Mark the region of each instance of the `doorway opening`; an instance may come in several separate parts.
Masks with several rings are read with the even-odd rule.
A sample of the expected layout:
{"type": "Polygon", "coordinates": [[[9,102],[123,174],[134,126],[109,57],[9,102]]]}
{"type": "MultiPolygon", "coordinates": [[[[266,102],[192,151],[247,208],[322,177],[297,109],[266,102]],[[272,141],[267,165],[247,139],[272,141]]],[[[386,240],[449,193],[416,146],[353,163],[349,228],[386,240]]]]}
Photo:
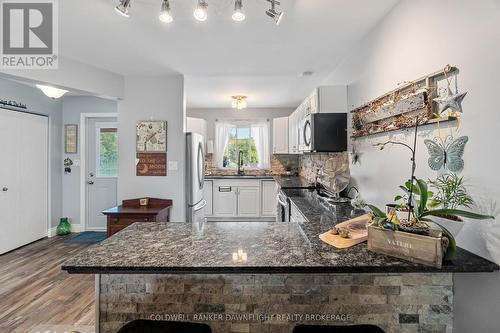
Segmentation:
{"type": "Polygon", "coordinates": [[[117,205],[118,154],[118,135],[116,114],[82,114],[80,123],[81,129],[80,133],[81,151],[81,172],[80,176],[81,180],[80,199],[80,221],[84,231],[106,231],[107,227],[106,218],[102,213],[103,210],[113,207],[117,205]]]}

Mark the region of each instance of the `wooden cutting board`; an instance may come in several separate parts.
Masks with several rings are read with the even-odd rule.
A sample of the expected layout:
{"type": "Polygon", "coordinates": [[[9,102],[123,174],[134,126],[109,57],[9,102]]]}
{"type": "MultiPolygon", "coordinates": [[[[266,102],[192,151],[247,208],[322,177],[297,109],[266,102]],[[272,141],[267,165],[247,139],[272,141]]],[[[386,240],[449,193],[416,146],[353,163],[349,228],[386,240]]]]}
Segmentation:
{"type": "Polygon", "coordinates": [[[368,239],[368,234],[367,225],[370,220],[370,216],[366,214],[350,220],[340,223],[335,226],[338,229],[344,229],[349,231],[349,238],[343,238],[338,235],[332,234],[330,230],[320,235],[319,234],[319,238],[326,243],[337,248],[347,248],[355,245],[365,241],[368,239]]]}

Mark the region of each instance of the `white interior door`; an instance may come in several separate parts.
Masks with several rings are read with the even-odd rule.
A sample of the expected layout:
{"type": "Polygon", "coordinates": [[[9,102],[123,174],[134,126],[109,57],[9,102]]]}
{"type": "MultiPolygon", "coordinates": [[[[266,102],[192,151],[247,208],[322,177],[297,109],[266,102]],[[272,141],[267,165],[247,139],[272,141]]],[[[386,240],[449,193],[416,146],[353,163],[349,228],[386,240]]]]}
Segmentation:
{"type": "Polygon", "coordinates": [[[86,171],[87,175],[86,188],[86,230],[106,230],[106,217],[102,213],[103,210],[116,206],[117,202],[117,184],[118,162],[118,147],[117,124],[115,118],[88,118],[86,126],[86,171]]]}
{"type": "Polygon", "coordinates": [[[47,235],[48,225],[48,117],[31,114],[0,109],[0,154],[2,161],[0,168],[0,254],[4,253],[44,237],[47,235]]]}

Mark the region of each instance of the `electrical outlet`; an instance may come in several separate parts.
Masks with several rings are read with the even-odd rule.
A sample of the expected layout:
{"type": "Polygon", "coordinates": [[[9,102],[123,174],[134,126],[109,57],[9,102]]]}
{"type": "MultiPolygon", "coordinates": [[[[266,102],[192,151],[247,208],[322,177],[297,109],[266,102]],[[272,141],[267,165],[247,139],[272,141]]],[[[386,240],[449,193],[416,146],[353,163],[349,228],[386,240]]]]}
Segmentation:
{"type": "Polygon", "coordinates": [[[178,162],[176,161],[169,161],[168,164],[168,170],[171,171],[177,171],[178,169],[178,162]]]}

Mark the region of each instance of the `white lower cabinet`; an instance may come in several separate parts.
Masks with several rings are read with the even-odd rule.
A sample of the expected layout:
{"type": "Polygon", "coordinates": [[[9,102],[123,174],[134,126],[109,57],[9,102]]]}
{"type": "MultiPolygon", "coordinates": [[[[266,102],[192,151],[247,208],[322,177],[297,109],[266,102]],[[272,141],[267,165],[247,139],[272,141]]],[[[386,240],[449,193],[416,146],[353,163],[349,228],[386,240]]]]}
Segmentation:
{"type": "Polygon", "coordinates": [[[237,193],[238,201],[238,217],[260,217],[260,187],[238,187],[237,193]]]}
{"type": "Polygon", "coordinates": [[[262,180],[261,211],[261,216],[276,216],[277,212],[277,188],[276,184],[274,180],[262,180]]]}
{"type": "Polygon", "coordinates": [[[216,181],[216,185],[213,191],[213,210],[214,216],[219,217],[233,217],[237,216],[237,187],[229,185],[219,184],[218,185],[216,181]]]}
{"type": "Polygon", "coordinates": [[[213,214],[208,216],[215,220],[219,218],[227,220],[229,218],[237,218],[241,220],[245,218],[269,220],[271,217],[273,221],[276,215],[276,188],[274,180],[248,179],[213,179],[213,214]]]}
{"type": "Polygon", "coordinates": [[[205,216],[209,217],[213,215],[213,181],[211,180],[206,180],[204,183],[203,194],[204,192],[204,199],[205,199],[207,203],[205,207],[205,216]]]}

